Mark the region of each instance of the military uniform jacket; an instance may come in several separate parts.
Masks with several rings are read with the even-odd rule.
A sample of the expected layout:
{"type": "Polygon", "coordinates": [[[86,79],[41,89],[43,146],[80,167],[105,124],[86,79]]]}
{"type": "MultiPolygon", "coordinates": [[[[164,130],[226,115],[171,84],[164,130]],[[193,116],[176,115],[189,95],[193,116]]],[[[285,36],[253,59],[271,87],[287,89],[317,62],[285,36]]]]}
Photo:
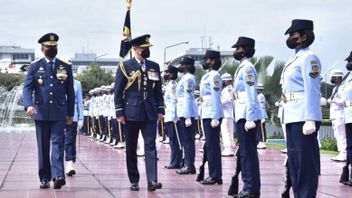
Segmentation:
{"type": "Polygon", "coordinates": [[[266,108],[266,101],[265,97],[263,93],[259,93],[257,96],[257,97],[260,107],[262,115],[263,120],[264,119],[268,119],[266,108]]]}
{"type": "Polygon", "coordinates": [[[165,114],[164,121],[166,122],[175,121],[177,120],[176,109],[176,101],[177,103],[176,96],[176,91],[177,83],[175,80],[171,80],[166,83],[165,90],[164,98],[165,104],[165,114]]]}
{"type": "Polygon", "coordinates": [[[198,107],[196,103],[194,93],[196,85],[195,76],[189,73],[185,73],[182,77],[178,83],[176,88],[177,106],[177,110],[176,108],[177,113],[177,117],[180,118],[182,117],[187,119],[190,118],[196,118],[198,115],[198,107]]]}
{"type": "Polygon", "coordinates": [[[321,95],[320,92],[320,76],[321,66],[320,61],[316,55],[311,51],[307,48],[298,51],[294,56],[289,59],[284,68],[282,78],[282,85],[283,95],[287,96],[285,97],[286,103],[284,100],[282,119],[285,124],[290,123],[306,121],[321,121],[322,117],[320,102],[321,95]],[[291,95],[293,97],[286,97],[291,95]]]}
{"type": "Polygon", "coordinates": [[[224,115],[225,118],[229,118],[234,119],[234,110],[233,101],[234,103],[233,94],[233,90],[232,85],[229,85],[224,88],[223,89],[221,95],[221,101],[223,109],[224,115]]]}
{"type": "Polygon", "coordinates": [[[74,115],[74,109],[75,101],[72,71],[71,65],[68,64],[58,59],[54,59],[54,69],[49,65],[45,58],[43,58],[30,65],[24,84],[23,93],[23,104],[26,110],[30,106],[34,106],[37,112],[38,113],[32,116],[33,120],[53,121],[66,120],[68,116],[71,117],[74,115]]]}
{"type": "Polygon", "coordinates": [[[123,67],[121,64],[117,70],[115,83],[114,98],[116,115],[117,117],[124,116],[126,120],[135,121],[157,120],[157,113],[165,114],[164,107],[164,103],[161,86],[160,69],[158,64],[149,60],[145,60],[144,66],[145,68],[143,72],[142,65],[134,58],[127,61],[123,62],[123,67]],[[140,75],[133,80],[129,81],[128,78],[135,76],[140,72],[140,75]]]}
{"type": "Polygon", "coordinates": [[[347,77],[343,83],[340,88],[341,90],[342,99],[345,107],[344,110],[344,116],[345,122],[346,124],[351,123],[352,123],[352,75],[350,71],[347,75],[347,77]]]}
{"type": "Polygon", "coordinates": [[[216,71],[212,70],[203,75],[203,76],[200,83],[200,95],[202,99],[201,109],[202,107],[201,118],[204,119],[218,119],[223,118],[224,114],[221,101],[221,94],[222,82],[220,74],[216,71]]]}
{"type": "Polygon", "coordinates": [[[339,118],[343,118],[344,114],[344,101],[342,97],[342,90],[341,85],[339,85],[334,87],[332,93],[334,94],[329,98],[331,99],[330,108],[330,118],[331,120],[339,118]]]}
{"type": "Polygon", "coordinates": [[[239,66],[236,71],[234,77],[234,82],[233,91],[235,98],[235,118],[236,122],[241,119],[245,119],[249,121],[256,121],[262,119],[262,115],[257,98],[257,73],[252,63],[248,59],[244,59],[239,66]]]}
{"type": "Polygon", "coordinates": [[[76,122],[80,120],[83,120],[83,106],[82,89],[81,82],[77,80],[74,79],[74,84],[75,100],[75,104],[73,120],[74,121],[76,122]]]}

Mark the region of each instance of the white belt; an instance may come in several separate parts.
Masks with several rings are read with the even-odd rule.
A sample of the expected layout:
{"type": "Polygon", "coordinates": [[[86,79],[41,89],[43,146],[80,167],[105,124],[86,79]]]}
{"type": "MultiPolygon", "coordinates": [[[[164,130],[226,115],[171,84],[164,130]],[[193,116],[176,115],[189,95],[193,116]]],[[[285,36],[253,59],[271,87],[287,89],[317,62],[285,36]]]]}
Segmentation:
{"type": "Polygon", "coordinates": [[[247,97],[247,95],[245,91],[241,91],[243,92],[236,92],[232,95],[234,95],[234,99],[237,100],[238,99],[242,99],[247,97]]]}
{"type": "Polygon", "coordinates": [[[352,101],[344,101],[345,107],[349,107],[352,106],[352,101]]]}
{"type": "Polygon", "coordinates": [[[212,100],[211,95],[205,95],[207,96],[202,96],[203,103],[204,102],[208,100],[211,100],[211,98],[212,100]]]}
{"type": "Polygon", "coordinates": [[[300,99],[304,99],[305,97],[305,93],[303,92],[291,92],[289,93],[285,93],[283,96],[283,100],[284,102],[295,101],[300,99]]]}

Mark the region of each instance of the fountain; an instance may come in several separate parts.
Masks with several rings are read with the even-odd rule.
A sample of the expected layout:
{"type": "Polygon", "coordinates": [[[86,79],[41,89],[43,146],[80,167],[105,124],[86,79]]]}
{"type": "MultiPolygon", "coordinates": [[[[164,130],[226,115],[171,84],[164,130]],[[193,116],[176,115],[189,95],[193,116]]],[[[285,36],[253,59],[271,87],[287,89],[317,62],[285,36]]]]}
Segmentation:
{"type": "Polygon", "coordinates": [[[19,86],[14,87],[11,91],[7,91],[6,88],[0,87],[0,132],[15,132],[34,131],[33,123],[31,119],[26,114],[22,105],[22,97],[23,83],[19,86]]]}

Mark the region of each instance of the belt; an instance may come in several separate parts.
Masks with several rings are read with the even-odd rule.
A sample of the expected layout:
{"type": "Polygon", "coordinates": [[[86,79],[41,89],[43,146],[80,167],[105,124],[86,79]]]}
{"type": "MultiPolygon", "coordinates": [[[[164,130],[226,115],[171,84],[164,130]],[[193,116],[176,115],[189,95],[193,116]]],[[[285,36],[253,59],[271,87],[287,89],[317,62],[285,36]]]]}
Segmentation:
{"type": "Polygon", "coordinates": [[[233,95],[235,100],[245,98],[247,97],[247,95],[245,91],[241,91],[243,92],[235,92],[233,95]]]}
{"type": "Polygon", "coordinates": [[[345,107],[349,107],[352,106],[352,101],[344,101],[345,107]]]}
{"type": "Polygon", "coordinates": [[[207,96],[202,96],[203,101],[211,100],[211,98],[212,100],[211,95],[205,95],[207,96]]]}
{"type": "Polygon", "coordinates": [[[282,94],[282,98],[284,103],[291,101],[295,101],[300,99],[304,99],[305,97],[305,93],[303,92],[292,92],[288,93],[282,94]]]}

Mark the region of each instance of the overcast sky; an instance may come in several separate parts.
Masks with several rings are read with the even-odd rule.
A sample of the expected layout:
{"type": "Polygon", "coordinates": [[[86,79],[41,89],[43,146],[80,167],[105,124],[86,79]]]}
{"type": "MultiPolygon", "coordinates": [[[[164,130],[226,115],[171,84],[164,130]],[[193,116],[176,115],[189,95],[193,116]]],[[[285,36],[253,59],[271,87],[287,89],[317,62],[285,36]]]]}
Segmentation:
{"type": "MultiPolygon", "coordinates": [[[[131,12],[132,37],[147,33],[151,34],[151,43],[155,44],[151,51],[151,59],[163,64],[163,51],[166,46],[185,41],[189,41],[189,45],[181,45],[167,49],[167,60],[174,57],[190,47],[201,47],[201,36],[205,36],[208,41],[210,36],[215,49],[219,46],[221,50],[230,50],[233,43],[237,40],[238,36],[247,36],[256,39],[256,56],[272,55],[276,60],[287,60],[294,52],[286,47],[284,31],[289,27],[291,19],[299,18],[310,19],[314,21],[316,39],[311,48],[320,58],[325,71],[337,62],[336,67],[345,70],[345,59],[352,49],[351,40],[352,31],[351,18],[352,5],[350,0],[291,0],[246,0],[242,1],[230,0],[134,0],[131,12]]],[[[0,9],[1,13],[0,22],[1,27],[0,36],[0,45],[18,45],[25,48],[36,48],[36,56],[41,56],[40,47],[37,43],[38,38],[48,32],[55,32],[60,36],[59,47],[59,56],[73,57],[75,52],[94,52],[98,55],[109,54],[104,57],[118,57],[119,47],[126,10],[126,0],[1,0],[0,9]]]]}

